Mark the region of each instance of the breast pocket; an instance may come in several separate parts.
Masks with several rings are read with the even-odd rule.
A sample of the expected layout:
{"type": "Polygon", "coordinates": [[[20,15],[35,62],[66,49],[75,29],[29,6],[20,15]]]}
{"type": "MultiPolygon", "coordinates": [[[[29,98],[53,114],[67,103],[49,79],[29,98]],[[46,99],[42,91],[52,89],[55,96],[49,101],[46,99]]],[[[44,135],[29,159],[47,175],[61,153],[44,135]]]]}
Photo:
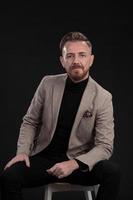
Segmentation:
{"type": "Polygon", "coordinates": [[[79,125],[78,126],[77,132],[77,136],[80,141],[85,144],[86,143],[87,143],[91,140],[93,131],[94,129],[94,117],[83,117],[80,121],[79,125]]]}

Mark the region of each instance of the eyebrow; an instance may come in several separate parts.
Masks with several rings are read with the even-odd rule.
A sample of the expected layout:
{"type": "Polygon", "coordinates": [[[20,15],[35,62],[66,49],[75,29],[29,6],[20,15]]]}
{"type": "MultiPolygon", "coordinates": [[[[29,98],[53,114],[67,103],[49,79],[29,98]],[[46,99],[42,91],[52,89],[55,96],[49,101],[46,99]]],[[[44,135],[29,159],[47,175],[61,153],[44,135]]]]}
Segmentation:
{"type": "MultiPolygon", "coordinates": [[[[87,52],[76,52],[79,54],[85,54],[89,52],[87,52]]],[[[74,54],[76,53],[68,52],[67,55],[70,54],[74,54]]]]}

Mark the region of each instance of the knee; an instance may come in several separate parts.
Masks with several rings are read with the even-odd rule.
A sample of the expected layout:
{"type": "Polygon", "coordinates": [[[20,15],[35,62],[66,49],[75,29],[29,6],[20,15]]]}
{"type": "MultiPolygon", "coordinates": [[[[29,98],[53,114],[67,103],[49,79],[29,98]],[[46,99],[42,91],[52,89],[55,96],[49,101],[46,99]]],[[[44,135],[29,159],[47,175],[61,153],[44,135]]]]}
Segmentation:
{"type": "Polygon", "coordinates": [[[0,181],[1,185],[5,184],[3,185],[8,184],[18,182],[19,179],[20,181],[20,177],[18,171],[15,166],[10,166],[12,167],[8,168],[2,172],[1,176],[0,177],[0,181]]]}
{"type": "Polygon", "coordinates": [[[110,178],[116,180],[114,181],[118,181],[119,182],[121,178],[122,174],[120,166],[116,163],[109,161],[104,161],[103,163],[103,167],[104,171],[103,169],[105,175],[110,178]]]}
{"type": "Polygon", "coordinates": [[[7,170],[3,171],[0,177],[0,181],[1,185],[8,183],[13,183],[17,177],[18,176],[15,176],[11,169],[5,169],[7,170]]]}

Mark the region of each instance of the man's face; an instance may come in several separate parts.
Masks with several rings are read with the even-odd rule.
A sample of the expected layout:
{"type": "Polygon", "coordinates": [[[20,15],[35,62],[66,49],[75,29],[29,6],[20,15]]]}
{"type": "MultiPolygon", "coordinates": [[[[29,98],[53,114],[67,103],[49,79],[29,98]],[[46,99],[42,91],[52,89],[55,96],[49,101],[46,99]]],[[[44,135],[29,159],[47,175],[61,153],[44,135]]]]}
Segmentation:
{"type": "Polygon", "coordinates": [[[68,74],[73,81],[78,81],[83,80],[87,78],[89,74],[89,70],[93,62],[94,57],[91,53],[91,49],[87,44],[85,41],[70,41],[66,42],[63,48],[62,55],[60,58],[62,65],[65,69],[68,74]]]}

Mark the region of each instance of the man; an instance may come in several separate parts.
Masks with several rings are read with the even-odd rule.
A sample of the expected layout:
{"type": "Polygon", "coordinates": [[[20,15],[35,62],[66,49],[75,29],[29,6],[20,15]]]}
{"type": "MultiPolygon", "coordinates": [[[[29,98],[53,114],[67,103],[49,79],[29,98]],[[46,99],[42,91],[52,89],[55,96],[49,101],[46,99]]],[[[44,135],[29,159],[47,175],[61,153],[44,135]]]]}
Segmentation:
{"type": "Polygon", "coordinates": [[[8,162],[1,177],[2,195],[3,200],[13,199],[14,200],[18,200],[22,199],[22,194],[21,189],[25,187],[32,187],[47,184],[51,182],[66,182],[85,185],[101,184],[100,185],[96,200],[116,200],[118,194],[120,179],[120,172],[117,165],[109,161],[113,151],[114,131],[114,125],[112,99],[112,95],[104,89],[90,77],[89,72],[90,68],[93,64],[94,56],[92,53],[92,47],[91,43],[86,36],[78,32],[70,32],[63,37],[60,43],[61,56],[60,59],[62,65],[66,71],[66,73],[52,76],[45,76],[37,89],[27,112],[23,119],[18,140],[16,156],[8,162]]]}

